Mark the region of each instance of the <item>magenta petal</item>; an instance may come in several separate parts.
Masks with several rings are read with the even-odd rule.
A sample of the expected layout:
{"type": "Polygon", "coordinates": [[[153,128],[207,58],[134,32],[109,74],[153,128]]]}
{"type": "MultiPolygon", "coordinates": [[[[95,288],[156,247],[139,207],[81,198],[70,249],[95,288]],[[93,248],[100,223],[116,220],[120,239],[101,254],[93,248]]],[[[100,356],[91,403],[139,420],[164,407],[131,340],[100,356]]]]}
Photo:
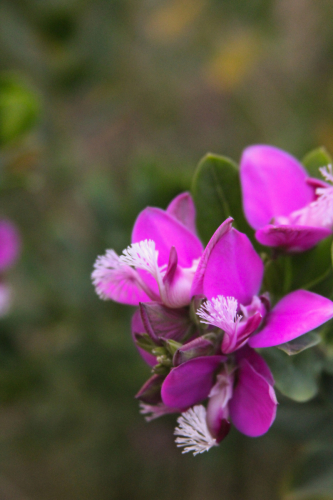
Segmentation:
{"type": "Polygon", "coordinates": [[[14,225],[14,224],[9,221],[5,220],[0,220],[0,271],[2,271],[9,267],[17,260],[20,250],[20,237],[18,231],[14,225]]]}
{"type": "Polygon", "coordinates": [[[261,348],[279,345],[294,339],[316,328],[333,317],[333,301],[312,292],[301,290],[297,290],[287,295],[280,301],[276,305],[267,315],[265,319],[265,325],[261,331],[249,339],[249,345],[254,348],[261,348]]]}
{"type": "Polygon", "coordinates": [[[225,437],[228,432],[230,427],[229,418],[229,403],[233,393],[234,378],[233,374],[229,374],[227,369],[226,369],[218,374],[216,383],[210,392],[207,408],[206,420],[209,431],[217,440],[218,443],[225,437]]]}
{"type": "MultiPolygon", "coordinates": [[[[146,333],[146,331],[142,321],[139,309],[137,309],[134,314],[132,318],[131,327],[132,337],[134,341],[135,342],[135,338],[134,334],[137,333],[146,333]]],[[[147,364],[151,366],[155,366],[157,363],[156,357],[151,354],[143,349],[141,348],[135,343],[135,344],[138,351],[141,356],[147,364]]]]}
{"type": "Polygon", "coordinates": [[[166,209],[166,212],[174,217],[186,227],[194,234],[196,235],[196,225],[195,227],[196,212],[194,203],[190,193],[184,192],[173,199],[166,209]]]}
{"type": "Polygon", "coordinates": [[[208,428],[210,432],[217,440],[219,442],[227,435],[230,429],[230,424],[228,420],[229,417],[228,400],[225,406],[225,394],[222,390],[219,395],[218,393],[216,396],[209,399],[207,407],[207,415],[206,419],[208,428]]]}
{"type": "Polygon", "coordinates": [[[178,265],[178,257],[175,247],[171,247],[169,259],[166,271],[162,281],[164,285],[160,287],[160,292],[161,298],[164,304],[171,308],[177,308],[189,305],[191,298],[190,292],[194,276],[194,270],[189,268],[183,268],[178,265]]]}
{"type": "Polygon", "coordinates": [[[106,272],[104,278],[99,281],[96,279],[94,283],[97,293],[105,298],[106,297],[117,302],[129,305],[137,306],[141,302],[146,302],[150,300],[150,298],[141,287],[140,282],[141,281],[137,271],[127,266],[123,266],[121,269],[109,270],[108,275],[106,272]]]}
{"type": "Polygon", "coordinates": [[[247,236],[233,228],[221,237],[212,250],[208,260],[203,278],[203,293],[209,300],[220,295],[235,297],[240,304],[247,305],[252,301],[253,296],[258,294],[263,277],[264,267],[262,260],[256,252],[247,236]]]}
{"type": "Polygon", "coordinates": [[[162,386],[161,394],[163,403],[168,406],[185,409],[201,401],[207,397],[214,383],[214,373],[222,362],[226,359],[224,356],[209,356],[207,357],[200,357],[192,359],[172,369],[166,378],[162,386]]]}
{"type": "Polygon", "coordinates": [[[203,294],[203,285],[204,277],[208,261],[213,250],[215,246],[219,241],[223,235],[227,233],[232,229],[232,225],[233,219],[229,217],[219,226],[208,243],[200,260],[193,280],[191,292],[191,296],[203,294]]]}
{"type": "Polygon", "coordinates": [[[330,186],[328,183],[323,180],[316,178],[312,178],[310,177],[306,179],[307,184],[314,188],[315,191],[316,189],[317,188],[325,188],[330,186]]]}
{"type": "Polygon", "coordinates": [[[268,246],[284,248],[292,252],[296,252],[308,250],[314,246],[320,241],[330,235],[332,231],[328,229],[318,227],[314,227],[285,225],[268,225],[256,231],[255,235],[257,240],[263,245],[268,246]]]}
{"type": "Polygon", "coordinates": [[[178,263],[181,267],[186,268],[191,267],[194,259],[198,259],[202,255],[203,248],[199,239],[181,223],[176,220],[173,216],[158,208],[154,208],[148,207],[140,213],[135,223],[132,234],[132,241],[133,243],[148,239],[153,240],[159,253],[158,262],[159,266],[168,264],[170,251],[172,245],[177,249],[178,259],[178,263]]]}
{"type": "Polygon", "coordinates": [[[245,358],[249,363],[255,370],[258,373],[263,376],[270,385],[274,385],[274,379],[269,367],[266,362],[255,350],[251,348],[247,345],[246,345],[235,353],[237,361],[239,362],[245,358]]]}
{"type": "Polygon", "coordinates": [[[253,228],[257,229],[269,223],[274,216],[286,216],[310,203],[314,198],[314,190],[305,182],[308,176],[303,166],[293,157],[287,153],[277,148],[264,145],[256,145],[247,148],[243,153],[240,164],[240,175],[242,190],[244,211],[248,221],[253,228]]]}
{"type": "Polygon", "coordinates": [[[246,435],[252,437],[256,437],[266,433],[275,419],[277,402],[273,388],[261,374],[257,372],[253,365],[250,364],[248,360],[244,359],[240,363],[238,374],[238,381],[234,391],[233,396],[229,404],[230,415],[234,426],[241,432],[246,435]]]}
{"type": "Polygon", "coordinates": [[[226,354],[234,351],[238,349],[247,342],[247,340],[252,333],[258,328],[261,322],[262,317],[258,310],[254,315],[250,317],[246,320],[240,322],[235,333],[236,339],[232,338],[225,332],[222,342],[221,351],[226,354]]]}

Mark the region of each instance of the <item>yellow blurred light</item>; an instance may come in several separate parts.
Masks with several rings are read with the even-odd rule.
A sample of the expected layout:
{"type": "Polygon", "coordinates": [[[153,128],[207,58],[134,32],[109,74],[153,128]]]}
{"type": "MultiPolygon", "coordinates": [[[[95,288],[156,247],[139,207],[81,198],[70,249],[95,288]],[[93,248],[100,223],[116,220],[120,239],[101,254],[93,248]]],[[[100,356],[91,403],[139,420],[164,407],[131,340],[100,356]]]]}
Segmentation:
{"type": "Polygon", "coordinates": [[[261,53],[261,43],[258,37],[251,33],[246,33],[242,32],[236,36],[234,35],[221,47],[205,68],[205,76],[211,86],[218,90],[232,90],[243,82],[250,73],[257,62],[261,53]]]}
{"type": "Polygon", "coordinates": [[[152,14],[149,18],[146,25],[146,32],[149,37],[155,40],[166,42],[172,41],[183,34],[193,22],[195,22],[202,12],[207,2],[206,0],[173,0],[168,2],[152,14]]]}

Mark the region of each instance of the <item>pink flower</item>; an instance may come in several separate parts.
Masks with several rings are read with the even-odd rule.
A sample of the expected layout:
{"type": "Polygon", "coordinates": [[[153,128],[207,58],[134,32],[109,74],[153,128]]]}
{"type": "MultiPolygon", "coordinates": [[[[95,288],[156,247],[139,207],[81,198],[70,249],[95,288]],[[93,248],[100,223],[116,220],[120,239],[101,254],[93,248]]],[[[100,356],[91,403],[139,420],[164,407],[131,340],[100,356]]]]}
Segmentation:
{"type": "Polygon", "coordinates": [[[195,208],[191,196],[187,193],[183,193],[175,198],[165,211],[158,208],[147,208],[140,213],[135,223],[132,234],[132,244],[126,249],[120,257],[112,250],[108,250],[104,256],[98,258],[95,264],[92,278],[97,292],[102,299],[110,299],[130,305],[137,305],[141,302],[156,301],[172,308],[182,307],[189,304],[191,298],[190,291],[197,264],[203,250],[202,245],[195,232],[195,208]]]}
{"type": "MultiPolygon", "coordinates": [[[[217,230],[208,244],[200,260],[193,282],[191,294],[206,297],[207,301],[197,310],[197,315],[210,327],[218,327],[223,333],[220,350],[211,355],[194,357],[173,367],[162,383],[161,394],[162,402],[165,407],[182,408],[183,414],[178,420],[179,426],[176,430],[178,446],[186,446],[185,451],[200,453],[218,444],[228,433],[231,421],[239,431],[249,436],[258,436],[266,433],[275,418],[277,402],[273,388],[274,382],[271,372],[265,362],[253,349],[274,346],[287,342],[319,326],[333,317],[333,302],[325,297],[303,290],[295,291],[287,295],[271,309],[267,295],[259,295],[264,271],[263,264],[246,235],[232,228],[232,219],[228,218],[217,230]],[[202,406],[195,406],[208,398],[207,410],[202,406]]],[[[175,353],[174,359],[182,361],[175,353]]]]}
{"type": "Polygon", "coordinates": [[[216,445],[228,434],[230,426],[229,418],[238,430],[248,436],[257,437],[267,432],[275,419],[277,402],[273,387],[274,381],[271,373],[265,361],[252,349],[247,346],[237,352],[233,361],[225,363],[226,359],[222,356],[211,356],[195,358],[186,362],[171,370],[164,381],[161,392],[163,404],[170,407],[183,409],[183,415],[178,419],[179,427],[175,430],[177,446],[186,446],[184,452],[192,451],[196,454],[205,451],[216,445]],[[195,406],[208,397],[207,411],[202,405],[195,406]]]}
{"type": "Polygon", "coordinates": [[[304,251],[314,246],[321,240],[332,234],[333,224],[333,186],[326,182],[333,183],[332,167],[319,169],[327,182],[310,178],[301,163],[287,153],[275,147],[263,145],[255,145],[245,149],[240,162],[240,175],[243,197],[244,212],[249,223],[256,231],[255,235],[258,241],[264,245],[283,248],[291,252],[304,251]]]}
{"type": "Polygon", "coordinates": [[[193,282],[191,294],[205,296],[208,300],[197,312],[203,322],[216,326],[224,331],[224,335],[221,348],[223,353],[227,354],[235,351],[248,342],[251,347],[260,348],[274,346],[290,341],[316,328],[333,317],[333,301],[314,293],[303,290],[299,290],[289,293],[271,309],[268,297],[264,295],[259,295],[263,277],[264,267],[263,263],[247,236],[232,228],[232,221],[230,217],[218,228],[208,244],[199,263],[193,282]]]}

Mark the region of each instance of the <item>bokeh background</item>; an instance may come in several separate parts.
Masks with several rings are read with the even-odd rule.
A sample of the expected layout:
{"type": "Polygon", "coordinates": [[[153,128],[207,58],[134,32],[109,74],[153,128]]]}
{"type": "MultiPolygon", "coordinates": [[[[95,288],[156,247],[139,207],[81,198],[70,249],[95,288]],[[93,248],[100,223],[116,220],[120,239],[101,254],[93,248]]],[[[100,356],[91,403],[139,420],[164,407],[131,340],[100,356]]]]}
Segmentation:
{"type": "Polygon", "coordinates": [[[24,243],[19,263],[6,276],[15,293],[11,313],[0,320],[0,500],[124,500],[137,499],[312,500],[333,498],[332,445],[333,399],[330,410],[323,409],[321,392],[308,403],[293,403],[278,393],[280,404],[276,423],[267,435],[257,439],[246,438],[233,430],[221,446],[201,456],[182,455],[173,442],[174,415],[148,424],[138,412],[138,403],[133,397],[150,373],[130,340],[131,308],[98,300],[89,279],[95,258],[109,247],[119,252],[129,244],[132,225],[138,212],[148,205],[165,207],[176,194],[189,188],[197,162],[208,151],[238,159],[244,147],[253,143],[269,143],[285,149],[301,158],[311,149],[322,144],[333,153],[333,4],[331,0],[8,0],[0,0],[0,213],[16,222],[24,243]]]}

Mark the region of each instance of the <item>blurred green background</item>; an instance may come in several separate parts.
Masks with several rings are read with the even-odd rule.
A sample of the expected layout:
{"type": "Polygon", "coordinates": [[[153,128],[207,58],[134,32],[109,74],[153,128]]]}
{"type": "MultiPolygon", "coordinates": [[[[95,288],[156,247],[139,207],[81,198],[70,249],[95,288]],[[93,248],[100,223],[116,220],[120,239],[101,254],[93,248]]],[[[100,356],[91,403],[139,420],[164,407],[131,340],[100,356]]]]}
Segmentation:
{"type": "Polygon", "coordinates": [[[309,403],[293,403],[278,393],[280,404],[277,421],[267,435],[257,439],[246,438],[233,430],[221,446],[201,456],[183,456],[173,442],[174,415],[146,424],[133,397],[150,373],[137,353],[130,336],[131,308],[99,300],[89,280],[95,258],[110,247],[119,252],[129,244],[132,225],[138,212],[148,205],[165,207],[176,194],[189,189],[196,164],[207,151],[224,154],[238,161],[243,148],[252,143],[271,143],[301,157],[310,149],[322,144],[333,153],[333,2],[329,0],[10,0],[0,0],[0,213],[16,222],[22,234],[23,250],[19,264],[7,275],[15,293],[11,314],[0,320],[0,500],[118,500],[138,499],[311,500],[333,498],[333,427],[333,377],[325,376],[330,408],[323,406],[325,390],[309,403]]]}

